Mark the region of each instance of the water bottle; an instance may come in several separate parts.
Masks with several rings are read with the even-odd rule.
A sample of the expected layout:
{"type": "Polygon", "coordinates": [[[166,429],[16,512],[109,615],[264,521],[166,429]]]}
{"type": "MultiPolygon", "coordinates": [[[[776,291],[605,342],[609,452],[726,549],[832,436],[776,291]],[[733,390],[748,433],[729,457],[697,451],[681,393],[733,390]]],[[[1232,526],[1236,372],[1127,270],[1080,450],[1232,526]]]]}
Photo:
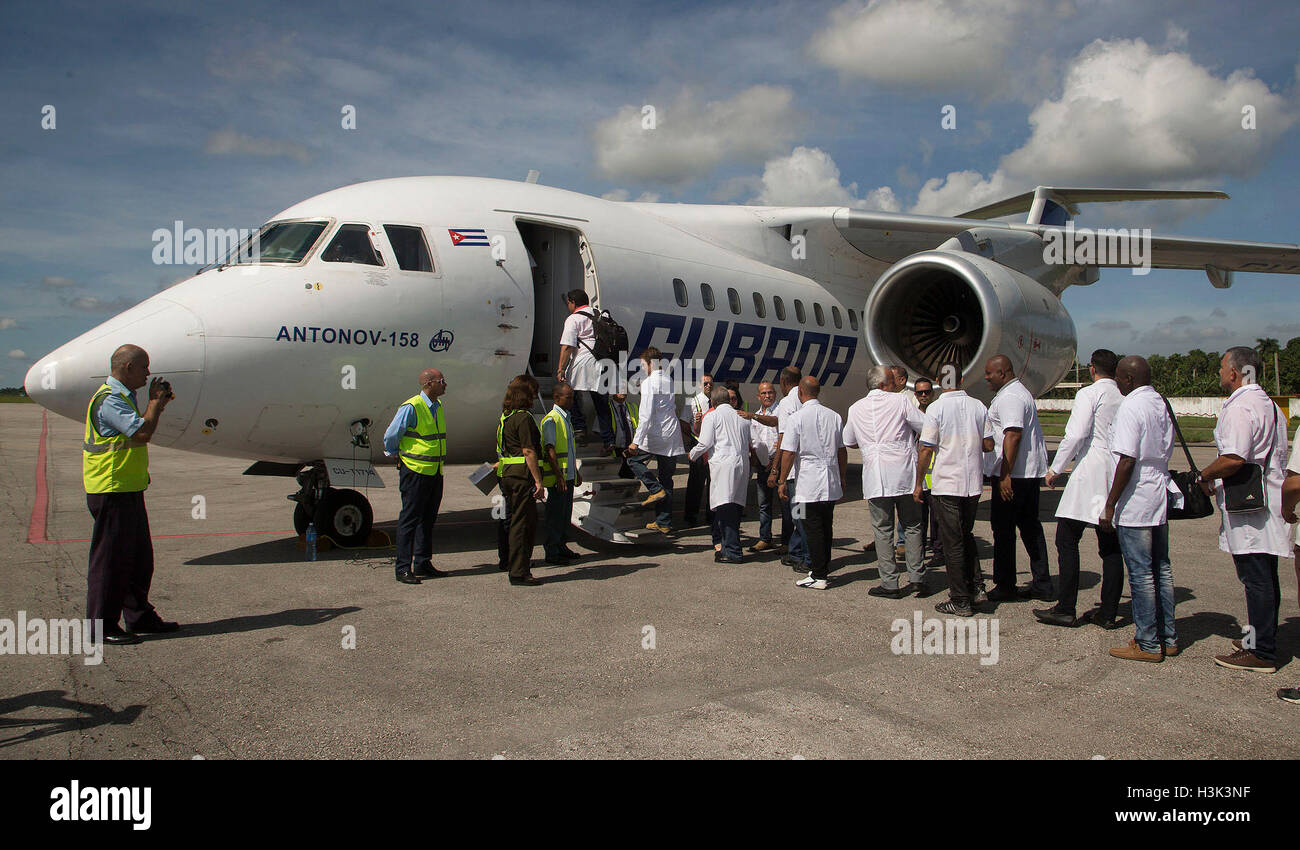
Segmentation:
{"type": "Polygon", "coordinates": [[[314,522],[308,525],[305,536],[306,542],[306,558],[309,562],[317,560],[317,537],[314,522]]]}

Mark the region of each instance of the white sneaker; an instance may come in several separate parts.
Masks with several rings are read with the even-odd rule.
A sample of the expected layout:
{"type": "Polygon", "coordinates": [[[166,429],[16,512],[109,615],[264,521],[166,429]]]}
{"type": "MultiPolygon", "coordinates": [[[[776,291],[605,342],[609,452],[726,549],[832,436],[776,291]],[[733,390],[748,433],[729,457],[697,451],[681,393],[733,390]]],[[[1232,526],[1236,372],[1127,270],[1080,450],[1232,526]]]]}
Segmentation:
{"type": "Polygon", "coordinates": [[[815,580],[810,571],[809,574],[803,578],[800,579],[795,582],[796,586],[801,587],[809,587],[815,580]]]}
{"type": "Polygon", "coordinates": [[[827,580],[823,579],[814,579],[811,573],[806,577],[796,582],[797,586],[808,589],[821,590],[827,589],[828,585],[827,580]]]}

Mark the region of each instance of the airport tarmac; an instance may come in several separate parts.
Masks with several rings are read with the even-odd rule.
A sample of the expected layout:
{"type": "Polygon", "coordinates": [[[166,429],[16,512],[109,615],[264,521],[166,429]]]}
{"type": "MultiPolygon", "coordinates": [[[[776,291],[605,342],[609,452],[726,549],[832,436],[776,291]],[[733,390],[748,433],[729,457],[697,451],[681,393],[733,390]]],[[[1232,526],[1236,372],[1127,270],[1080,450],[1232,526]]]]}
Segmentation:
{"type": "MultiPolygon", "coordinates": [[[[1300,708],[1276,699],[1275,689],[1300,682],[1296,577],[1291,560],[1282,561],[1281,670],[1276,676],[1230,671],[1212,664],[1245,622],[1245,600],[1229,556],[1217,550],[1217,517],[1170,526],[1180,656],[1155,665],[1115,660],[1105,650],[1129,641],[1133,630],[1061,629],[1037,624],[1027,602],[985,606],[979,618],[998,622],[997,662],[982,666],[979,655],[893,654],[895,619],[932,618],[945,593],[893,601],[866,595],[877,578],[865,502],[843,502],[835,514],[834,585],[826,592],[802,590],[773,554],[739,565],[713,564],[707,527],[685,530],[667,547],[574,544],[586,556],[573,567],[535,567],[545,585],[513,588],[496,568],[495,533],[487,499],[466,480],[471,466],[450,467],[435,542],[435,565],[452,574],[414,587],[394,582],[391,551],[329,552],[307,563],[292,531],[289,479],[241,476],[247,464],[154,447],[147,499],[157,562],[151,598],[161,614],[185,625],[181,632],[106,650],[102,665],[86,666],[80,656],[0,655],[0,756],[11,758],[844,758],[1199,758],[1292,759],[1300,757],[1300,708]],[[194,497],[202,495],[206,518],[196,519],[194,497]]],[[[0,405],[4,553],[0,557],[0,617],[84,617],[89,517],[80,480],[82,426],[25,404],[0,405]],[[48,424],[44,488],[37,487],[43,422],[48,424]]],[[[380,471],[389,488],[370,493],[379,527],[391,532],[399,505],[395,469],[380,471]]],[[[1096,603],[1100,568],[1089,536],[1084,538],[1081,611],[1096,603]]],[[[1044,490],[1042,513],[1055,576],[1053,491],[1044,490]]],[[[986,573],[991,539],[985,502],[976,529],[986,573]]],[[[742,531],[756,534],[756,512],[751,503],[742,531]]],[[[1028,580],[1028,560],[1018,549],[1021,583],[1028,580]]],[[[680,515],[685,474],[674,499],[680,515]]],[[[1198,464],[1214,454],[1198,447],[1198,464]]]]}

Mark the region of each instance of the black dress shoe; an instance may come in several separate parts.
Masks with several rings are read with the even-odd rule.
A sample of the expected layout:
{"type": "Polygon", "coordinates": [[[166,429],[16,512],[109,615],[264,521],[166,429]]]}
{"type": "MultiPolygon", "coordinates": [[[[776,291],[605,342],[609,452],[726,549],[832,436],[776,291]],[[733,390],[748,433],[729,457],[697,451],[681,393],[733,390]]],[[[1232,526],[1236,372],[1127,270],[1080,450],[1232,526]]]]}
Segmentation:
{"type": "Polygon", "coordinates": [[[582,555],[566,547],[559,554],[560,557],[569,561],[582,559],[582,555]]]}
{"type": "Polygon", "coordinates": [[[1058,612],[1053,608],[1049,609],[1033,609],[1032,613],[1039,621],[1045,624],[1053,625],[1070,628],[1077,627],[1083,622],[1074,616],[1058,612]]]}
{"type": "Polygon", "coordinates": [[[1113,630],[1119,627],[1119,621],[1115,616],[1103,617],[1099,608],[1085,613],[1080,619],[1080,622],[1089,622],[1105,630],[1113,630]]]}
{"type": "Polygon", "coordinates": [[[512,585],[535,586],[540,585],[543,583],[541,579],[535,577],[530,574],[520,578],[512,576],[509,577],[509,583],[512,585]]]}
{"type": "Polygon", "coordinates": [[[743,560],[720,555],[714,557],[716,563],[733,564],[742,564],[743,560]]]}
{"type": "Polygon", "coordinates": [[[1055,601],[1055,595],[1052,590],[1042,590],[1034,588],[1031,584],[1016,589],[1016,593],[1020,599],[1030,599],[1048,602],[1055,601]]]}
{"type": "Polygon", "coordinates": [[[441,577],[445,577],[448,573],[431,566],[427,569],[421,568],[412,571],[412,574],[419,579],[425,579],[441,577]]]}
{"type": "Polygon", "coordinates": [[[157,634],[175,632],[180,629],[179,623],[172,621],[164,621],[159,617],[155,617],[133,625],[130,631],[137,634],[157,634]]]}
{"type": "Polygon", "coordinates": [[[1015,589],[1007,590],[1000,587],[995,587],[987,593],[987,599],[991,602],[1018,601],[1022,598],[1015,589]]]}
{"type": "Polygon", "coordinates": [[[887,589],[877,585],[868,590],[868,594],[872,596],[894,599],[899,599],[904,597],[908,592],[908,588],[899,588],[887,589]]]}
{"type": "Polygon", "coordinates": [[[102,637],[102,643],[112,645],[130,645],[142,643],[142,639],[137,635],[123,630],[119,628],[105,628],[102,637]]]}
{"type": "Polygon", "coordinates": [[[503,562],[499,562],[497,566],[499,571],[506,571],[509,569],[509,565],[503,562]]]}
{"type": "Polygon", "coordinates": [[[410,584],[421,584],[421,579],[420,578],[408,571],[404,571],[396,573],[396,580],[401,583],[410,584]]]}
{"type": "Polygon", "coordinates": [[[914,593],[917,598],[926,598],[933,594],[933,592],[927,583],[923,582],[917,583],[915,582],[910,584],[909,589],[914,593]]]}

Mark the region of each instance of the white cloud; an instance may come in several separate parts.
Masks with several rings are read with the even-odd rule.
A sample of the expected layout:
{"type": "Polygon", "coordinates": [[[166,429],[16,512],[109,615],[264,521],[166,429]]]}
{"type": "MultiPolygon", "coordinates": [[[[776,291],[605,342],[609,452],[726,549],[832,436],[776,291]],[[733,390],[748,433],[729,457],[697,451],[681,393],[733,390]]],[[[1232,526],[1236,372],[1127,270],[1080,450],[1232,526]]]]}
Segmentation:
{"type": "Polygon", "coordinates": [[[65,305],[73,309],[89,312],[119,312],[133,306],[138,301],[125,297],[121,297],[108,301],[92,295],[88,295],[65,301],[65,305]]]}
{"type": "MultiPolygon", "coordinates": [[[[601,195],[602,198],[607,200],[623,202],[631,199],[631,194],[627,189],[617,188],[601,195]]],[[[646,191],[635,198],[635,202],[652,203],[658,203],[661,197],[659,193],[646,191]]]]}
{"type": "MultiPolygon", "coordinates": [[[[1061,97],[1041,102],[1028,117],[1034,132],[1023,146],[1003,157],[994,173],[986,178],[974,171],[952,172],[946,178],[926,181],[913,211],[952,214],[1040,185],[1161,186],[1207,186],[1224,177],[1248,177],[1259,169],[1278,138],[1298,120],[1296,104],[1273,92],[1249,70],[1238,70],[1220,78],[1196,63],[1185,53],[1156,51],[1142,40],[1096,40],[1084,48],[1067,68],[1061,97]],[[1242,129],[1242,108],[1249,105],[1256,109],[1256,130],[1242,129]]],[[[1182,213],[1198,208],[1184,206],[1182,213]]]]}
{"type": "Polygon", "coordinates": [[[311,152],[304,146],[290,141],[246,136],[231,130],[223,130],[210,133],[204,148],[204,152],[211,155],[239,155],[265,157],[290,157],[302,163],[311,160],[311,152]]]}
{"type": "Polygon", "coordinates": [[[1107,331],[1125,330],[1131,329],[1132,325],[1129,322],[1121,320],[1101,320],[1092,323],[1091,327],[1098,330],[1107,331]]]}
{"type": "Polygon", "coordinates": [[[866,4],[851,2],[832,11],[828,25],[812,37],[808,49],[816,60],[849,76],[865,78],[881,86],[924,91],[948,91],[956,87],[990,96],[1006,90],[1014,81],[1014,75],[1007,73],[1007,55],[1013,48],[1032,39],[1025,35],[1026,26],[1041,4],[1028,0],[874,0],[866,4]]]}
{"type": "Polygon", "coordinates": [[[16,328],[18,325],[18,321],[10,317],[0,317],[0,330],[6,330],[16,328]]]}
{"type": "Polygon", "coordinates": [[[13,349],[8,352],[8,357],[12,359],[21,360],[25,360],[29,358],[24,351],[20,349],[13,349]]]}
{"type": "Polygon", "coordinates": [[[53,288],[68,288],[77,286],[76,281],[65,277],[51,276],[47,276],[42,278],[41,282],[42,286],[53,288]]]}
{"type": "Polygon", "coordinates": [[[787,87],[759,85],[745,90],[728,99],[700,103],[692,90],[684,90],[674,103],[654,105],[654,129],[643,129],[643,106],[624,105],[615,115],[599,121],[593,132],[596,168],[605,177],[627,180],[648,180],[678,184],[707,175],[723,162],[758,162],[790,147],[799,123],[793,104],[793,91],[787,87]]]}
{"type": "Polygon", "coordinates": [[[887,186],[872,190],[863,197],[858,197],[858,183],[851,183],[846,186],[840,182],[840,171],[831,157],[821,149],[798,146],[787,156],[771,159],[766,163],[761,180],[761,191],[747,203],[780,206],[803,206],[842,205],[860,209],[899,210],[899,204],[891,188],[887,186]]]}

